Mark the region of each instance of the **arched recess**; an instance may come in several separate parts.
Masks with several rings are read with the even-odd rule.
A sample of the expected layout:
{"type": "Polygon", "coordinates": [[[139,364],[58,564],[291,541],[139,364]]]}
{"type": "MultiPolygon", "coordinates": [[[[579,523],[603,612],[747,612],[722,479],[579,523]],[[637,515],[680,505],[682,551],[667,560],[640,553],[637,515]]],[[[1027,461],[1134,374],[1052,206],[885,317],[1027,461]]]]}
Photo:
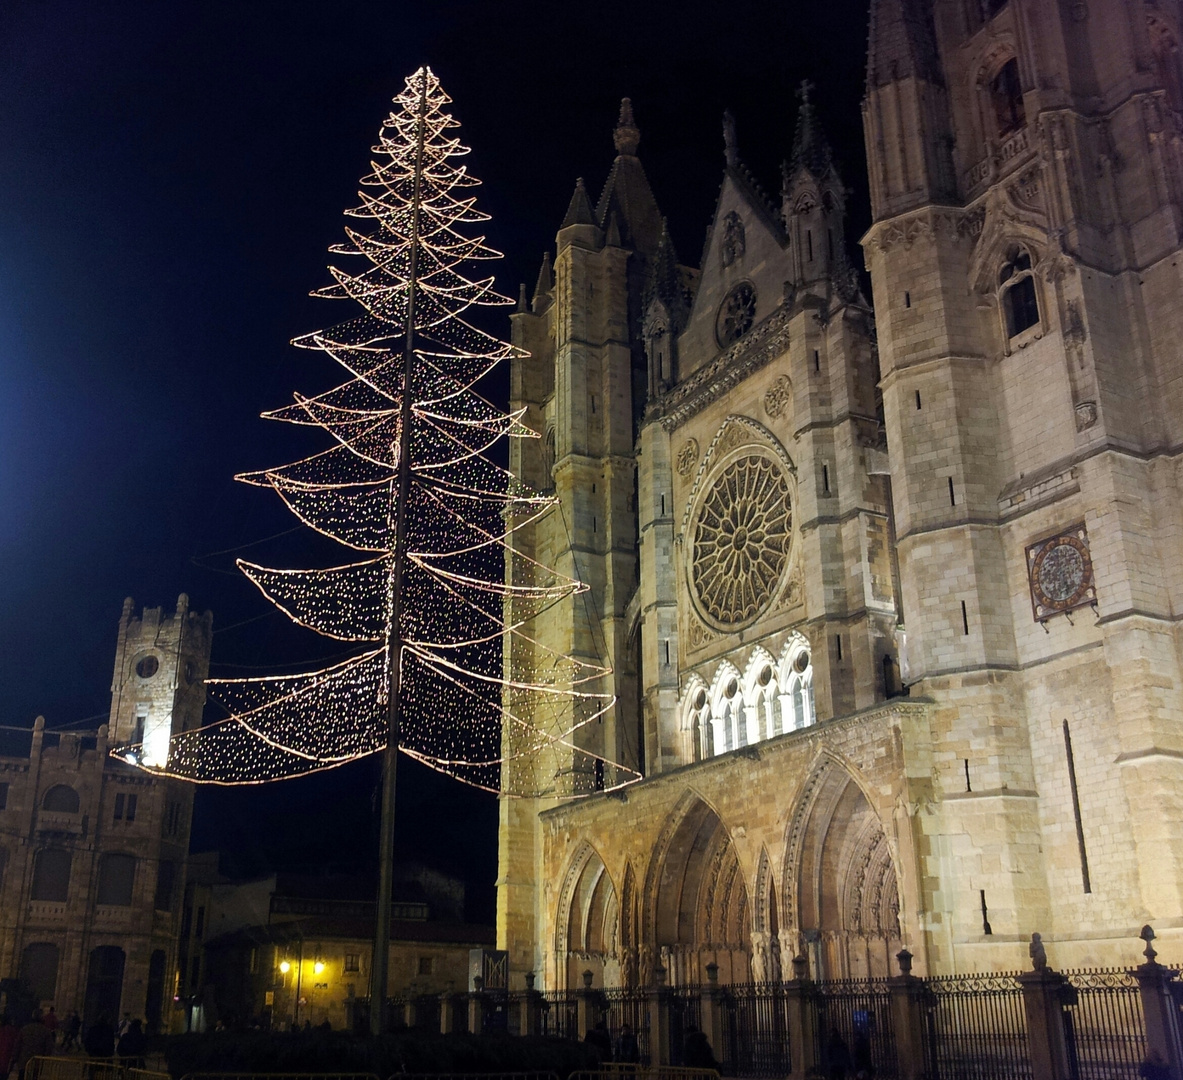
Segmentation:
{"type": "Polygon", "coordinates": [[[784,967],[780,943],[780,916],[776,886],[770,858],[766,849],[762,849],[756,877],[755,897],[752,909],[752,936],[751,966],[753,982],[776,981],[782,978],[784,967]]]}
{"type": "Polygon", "coordinates": [[[635,987],[640,984],[639,965],[641,935],[640,900],[634,873],[631,863],[627,863],[621,891],[620,908],[620,985],[627,987],[635,987]]]}
{"type": "Polygon", "coordinates": [[[653,966],[659,961],[665,968],[669,985],[682,985],[706,982],[706,964],[718,963],[718,979],[725,983],[751,980],[751,933],[747,890],[731,836],[713,809],[689,792],[679,803],[663,828],[647,874],[643,899],[644,941],[640,950],[640,976],[644,984],[652,984],[653,966]]]}
{"type": "Polygon", "coordinates": [[[580,846],[565,877],[560,902],[556,944],[560,975],[569,989],[583,986],[582,973],[591,969],[595,986],[618,985],[620,981],[619,938],[620,918],[616,892],[602,859],[592,846],[584,842],[580,846]]]}
{"type": "Polygon", "coordinates": [[[824,755],[808,777],[789,825],[783,885],[785,921],[781,944],[807,956],[813,978],[858,978],[888,976],[894,969],[890,960],[902,946],[899,919],[899,891],[892,846],[875,811],[851,773],[835,759],[824,755]]]}

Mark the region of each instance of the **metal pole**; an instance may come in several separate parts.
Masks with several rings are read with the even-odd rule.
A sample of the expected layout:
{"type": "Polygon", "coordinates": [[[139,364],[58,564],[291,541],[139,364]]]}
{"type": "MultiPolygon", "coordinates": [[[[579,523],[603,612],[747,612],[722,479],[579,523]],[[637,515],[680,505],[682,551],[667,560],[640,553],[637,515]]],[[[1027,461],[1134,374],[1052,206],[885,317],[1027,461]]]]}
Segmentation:
{"type": "Polygon", "coordinates": [[[385,1001],[387,994],[395,812],[396,779],[401,717],[401,585],[405,567],[406,529],[406,509],[409,498],[411,474],[410,469],[411,388],[414,354],[414,330],[418,259],[419,219],[427,102],[427,71],[425,67],[422,72],[416,141],[416,154],[413,186],[407,309],[403,359],[403,377],[400,419],[397,494],[394,501],[394,536],[390,588],[391,602],[387,644],[389,674],[388,691],[388,738],[384,756],[379,862],[379,881],[370,993],[370,1029],[375,1035],[386,1031],[385,1001]]]}

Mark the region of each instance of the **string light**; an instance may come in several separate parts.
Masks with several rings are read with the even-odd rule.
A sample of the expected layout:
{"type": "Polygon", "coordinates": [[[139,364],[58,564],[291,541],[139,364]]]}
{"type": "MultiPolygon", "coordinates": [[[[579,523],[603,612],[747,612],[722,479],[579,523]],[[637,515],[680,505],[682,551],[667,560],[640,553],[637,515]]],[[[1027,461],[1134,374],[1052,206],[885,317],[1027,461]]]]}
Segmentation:
{"type": "MultiPolygon", "coordinates": [[[[139,767],[204,783],[245,784],[306,775],[385,749],[392,641],[401,642],[400,749],[410,757],[477,787],[515,797],[556,793],[553,760],[567,758],[597,780],[562,792],[580,795],[634,781],[638,774],[589,750],[579,732],[613,707],[605,666],[551,649],[528,633],[534,619],[587,588],[516,549],[512,536],[552,510],[557,500],[529,488],[490,456],[505,439],[539,437],[523,423],[524,410],[505,412],[476,389],[492,369],[524,353],[469,322],[476,309],[512,303],[495,290],[493,277],[469,279],[461,266],[502,257],[480,236],[466,236],[461,228],[489,220],[466,190],[479,184],[457,160],[470,151],[448,132],[459,125],[444,109],[450,100],[429,68],[409,77],[373,148],[376,159],[361,181],[360,204],[345,214],[369,223],[367,232],[350,227],[330,252],[365,262],[355,273],[331,265],[332,282],[312,295],[356,301],[364,311],[354,319],[295,339],[294,346],[322,351],[349,375],[335,388],[263,414],[268,419],[320,428],[333,440],[329,448],[281,467],[240,474],[239,481],[272,489],[303,525],[365,555],[328,568],[276,569],[239,559],[239,568],[264,596],[299,625],[361,649],[346,660],[300,674],[207,680],[210,694],[227,715],[171,737],[166,760],[139,767]],[[403,573],[396,576],[394,552],[404,393],[410,397],[410,474],[403,573]],[[415,312],[410,386],[403,386],[408,310],[415,312]],[[396,594],[402,611],[398,628],[391,625],[396,594]]],[[[113,750],[128,760],[145,758],[136,745],[113,750]]]]}

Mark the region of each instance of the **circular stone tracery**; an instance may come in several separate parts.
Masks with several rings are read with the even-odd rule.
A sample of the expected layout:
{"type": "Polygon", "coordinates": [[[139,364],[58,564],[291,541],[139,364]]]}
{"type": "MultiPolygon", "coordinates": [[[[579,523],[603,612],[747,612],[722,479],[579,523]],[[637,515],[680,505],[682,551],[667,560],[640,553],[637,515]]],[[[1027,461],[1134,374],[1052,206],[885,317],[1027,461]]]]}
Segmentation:
{"type": "Polygon", "coordinates": [[[728,347],[749,331],[754,321],[756,305],[756,295],[754,287],[750,282],[741,282],[732,289],[723,300],[716,319],[716,336],[720,346],[728,347]]]}
{"type": "Polygon", "coordinates": [[[690,581],[704,611],[721,626],[735,626],[749,621],[762,612],[773,599],[787,563],[790,543],[791,505],[788,482],[783,470],[769,457],[753,454],[733,460],[716,479],[703,501],[694,530],[690,581]]]}

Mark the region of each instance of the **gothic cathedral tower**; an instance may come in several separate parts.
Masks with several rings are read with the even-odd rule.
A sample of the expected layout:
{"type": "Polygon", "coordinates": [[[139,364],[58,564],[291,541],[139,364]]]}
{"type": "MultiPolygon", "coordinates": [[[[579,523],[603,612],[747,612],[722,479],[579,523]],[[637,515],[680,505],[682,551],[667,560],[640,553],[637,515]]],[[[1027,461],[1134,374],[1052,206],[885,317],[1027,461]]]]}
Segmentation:
{"type": "Polygon", "coordinates": [[[1149,921],[1176,926],[1183,907],[1183,680],[1179,618],[1183,603],[1183,498],[1179,473],[1183,433],[1183,116],[1179,61],[1180,5],[1172,0],[948,0],[873,0],[864,121],[874,223],[862,242],[873,283],[902,593],[903,669],[914,698],[931,699],[927,733],[932,790],[916,813],[922,886],[918,915],[931,970],[984,966],[1000,945],[1037,931],[1058,943],[1058,962],[1126,962],[1130,957],[1102,946],[1149,921]]]}

